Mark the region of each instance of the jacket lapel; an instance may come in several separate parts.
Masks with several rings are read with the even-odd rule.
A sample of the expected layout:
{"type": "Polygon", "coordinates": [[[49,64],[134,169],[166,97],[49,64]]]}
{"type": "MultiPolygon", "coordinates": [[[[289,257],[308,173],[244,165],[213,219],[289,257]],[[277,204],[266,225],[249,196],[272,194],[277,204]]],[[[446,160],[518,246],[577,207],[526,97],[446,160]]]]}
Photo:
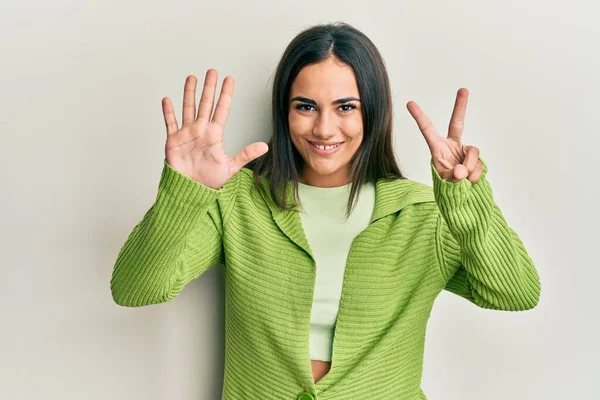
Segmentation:
{"type": "Polygon", "coordinates": [[[376,184],[376,197],[374,211],[371,219],[371,223],[385,216],[398,212],[403,208],[412,204],[424,202],[435,201],[432,187],[419,182],[410,180],[405,178],[392,180],[383,179],[379,179],[376,184]]]}
{"type": "MultiPolygon", "coordinates": [[[[261,193],[271,212],[273,219],[283,233],[291,240],[313,258],[314,258],[303,228],[300,215],[298,210],[292,210],[286,211],[279,208],[272,199],[270,195],[268,183],[266,179],[262,179],[261,184],[263,189],[261,193]]],[[[287,186],[287,204],[294,204],[293,184],[290,181],[287,186]]]]}
{"type": "MultiPolygon", "coordinates": [[[[376,195],[374,208],[370,223],[372,223],[385,216],[399,212],[402,208],[415,203],[435,201],[432,187],[425,184],[407,179],[400,179],[390,180],[381,178],[376,183],[376,195]]],[[[262,195],[269,207],[274,221],[285,235],[297,245],[305,251],[313,258],[313,255],[303,229],[301,222],[301,218],[298,210],[282,211],[274,202],[268,194],[268,184],[266,180],[262,180],[263,191],[262,195]]],[[[288,204],[293,204],[293,184],[289,181],[287,196],[288,204]]]]}

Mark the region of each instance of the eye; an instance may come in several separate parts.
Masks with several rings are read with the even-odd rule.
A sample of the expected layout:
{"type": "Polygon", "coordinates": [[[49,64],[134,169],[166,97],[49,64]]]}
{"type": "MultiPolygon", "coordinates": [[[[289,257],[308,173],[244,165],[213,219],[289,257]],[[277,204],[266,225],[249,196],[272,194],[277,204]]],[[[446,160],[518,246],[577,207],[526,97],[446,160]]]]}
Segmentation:
{"type": "Polygon", "coordinates": [[[296,109],[302,111],[311,111],[309,110],[308,110],[302,107],[313,107],[312,105],[308,104],[300,104],[296,106],[296,109]]]}
{"type": "Polygon", "coordinates": [[[349,109],[343,110],[342,111],[342,112],[346,113],[357,107],[354,104],[350,103],[346,104],[343,105],[339,107],[341,108],[344,107],[349,107],[349,109]]]}
{"type": "MultiPolygon", "coordinates": [[[[342,113],[347,113],[356,108],[356,107],[357,106],[352,103],[348,103],[348,104],[341,105],[339,108],[342,113]]],[[[306,107],[310,108],[314,108],[315,107],[309,104],[300,104],[296,106],[296,109],[302,111],[310,111],[312,110],[306,108],[306,107]]]]}

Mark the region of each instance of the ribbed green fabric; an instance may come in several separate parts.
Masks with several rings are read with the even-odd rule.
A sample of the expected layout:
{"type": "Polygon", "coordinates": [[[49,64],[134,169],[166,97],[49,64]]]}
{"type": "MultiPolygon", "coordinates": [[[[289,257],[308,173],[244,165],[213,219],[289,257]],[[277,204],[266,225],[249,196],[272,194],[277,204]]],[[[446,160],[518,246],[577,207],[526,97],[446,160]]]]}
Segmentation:
{"type": "Polygon", "coordinates": [[[226,338],[223,400],[254,398],[266,400],[295,399],[305,388],[319,400],[368,399],[372,400],[427,399],[420,387],[426,326],[435,298],[445,288],[480,307],[497,310],[529,310],[537,305],[540,294],[539,276],[521,240],[508,225],[493,199],[491,187],[486,177],[487,167],[480,158],[484,168],[481,178],[474,184],[465,179],[455,183],[441,179],[430,160],[434,187],[410,180],[378,180],[375,207],[369,226],[354,239],[348,256],[334,338],[331,370],[315,384],[312,378],[309,350],[309,325],[315,278],[315,263],[297,211],[280,211],[270,198],[254,187],[252,170],[243,168],[219,190],[211,189],[175,171],[165,161],[155,202],[132,231],[118,254],[110,283],[113,299],[119,305],[136,307],[165,302],[175,297],[185,285],[216,264],[224,265],[226,338]]]}

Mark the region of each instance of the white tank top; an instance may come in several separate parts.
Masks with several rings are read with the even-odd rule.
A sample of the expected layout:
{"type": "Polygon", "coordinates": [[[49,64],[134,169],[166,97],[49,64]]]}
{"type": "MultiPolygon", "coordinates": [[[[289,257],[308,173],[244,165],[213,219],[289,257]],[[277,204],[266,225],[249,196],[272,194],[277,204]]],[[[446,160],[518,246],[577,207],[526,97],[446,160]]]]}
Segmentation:
{"type": "Polygon", "coordinates": [[[322,188],[299,183],[299,195],[303,208],[300,215],[305,234],[316,262],[316,279],[313,303],[311,312],[309,341],[311,360],[332,361],[332,345],[336,320],[338,312],[346,261],[353,239],[368,226],[373,212],[375,201],[375,187],[373,183],[363,185],[356,205],[347,221],[345,215],[351,184],[332,188],[322,188]]]}

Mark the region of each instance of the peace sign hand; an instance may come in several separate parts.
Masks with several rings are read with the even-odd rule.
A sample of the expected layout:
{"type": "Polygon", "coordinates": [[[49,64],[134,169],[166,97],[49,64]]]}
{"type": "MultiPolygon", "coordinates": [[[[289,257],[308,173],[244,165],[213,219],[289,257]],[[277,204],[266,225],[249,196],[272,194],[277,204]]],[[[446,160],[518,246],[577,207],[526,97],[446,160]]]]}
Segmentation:
{"type": "Polygon", "coordinates": [[[178,127],[172,103],[169,97],[162,98],[162,106],[165,124],[167,129],[167,138],[165,146],[165,155],[167,163],[174,169],[192,179],[214,189],[219,189],[247,163],[259,157],[268,151],[268,145],[263,142],[256,142],[248,145],[232,158],[224,152],[223,141],[224,128],[230,110],[234,84],[233,78],[227,76],[224,80],[216,108],[213,112],[218,73],[213,69],[209,69],[206,75],[197,114],[196,110],[196,98],[197,78],[193,75],[188,76],[185,82],[183,105],[183,122],[181,128],[178,127]]]}
{"type": "Polygon", "coordinates": [[[453,113],[450,121],[448,134],[446,138],[441,137],[431,122],[416,102],[410,100],[407,104],[407,109],[416,121],[426,141],[431,153],[434,166],[440,176],[444,179],[451,182],[457,182],[466,178],[473,184],[480,179],[484,167],[479,160],[479,149],[474,146],[468,146],[461,143],[467,102],[469,91],[465,88],[460,88],[457,93],[453,113]]]}

